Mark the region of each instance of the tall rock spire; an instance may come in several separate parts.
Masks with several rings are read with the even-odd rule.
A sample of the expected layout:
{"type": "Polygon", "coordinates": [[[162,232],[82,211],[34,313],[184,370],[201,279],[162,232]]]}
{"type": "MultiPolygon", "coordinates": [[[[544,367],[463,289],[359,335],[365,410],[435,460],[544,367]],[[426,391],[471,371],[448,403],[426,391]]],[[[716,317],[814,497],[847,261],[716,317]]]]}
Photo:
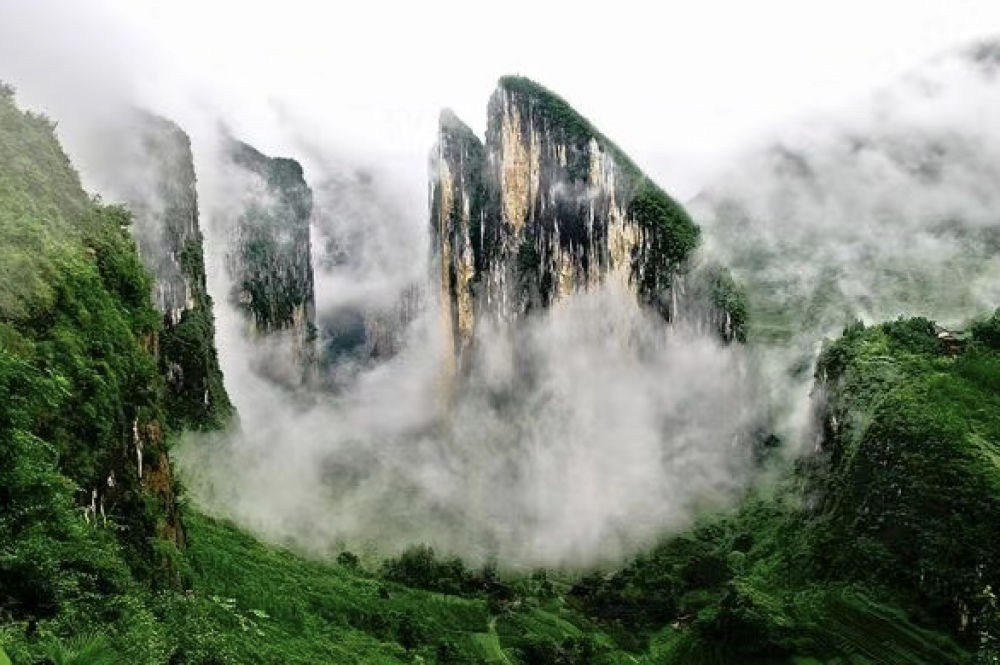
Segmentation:
{"type": "Polygon", "coordinates": [[[431,235],[434,240],[432,267],[441,288],[442,316],[454,357],[460,362],[472,340],[475,314],[473,303],[475,282],[482,273],[484,254],[482,243],[485,217],[486,192],[483,179],[485,175],[485,149],[478,137],[449,110],[441,113],[439,139],[432,161],[434,173],[431,190],[431,235]]]}
{"type": "MultiPolygon", "coordinates": [[[[608,279],[621,280],[640,301],[657,309],[669,322],[678,318],[685,295],[684,277],[700,231],[685,210],[639,170],[629,157],[558,96],[524,77],[503,77],[489,103],[485,145],[451,112],[442,113],[436,150],[432,156],[431,209],[432,249],[442,292],[443,312],[460,366],[473,338],[477,318],[485,315],[507,322],[608,279]]],[[[709,309],[723,304],[721,299],[710,297],[709,309]]],[[[725,322],[726,317],[713,312],[706,318],[725,322]]]]}

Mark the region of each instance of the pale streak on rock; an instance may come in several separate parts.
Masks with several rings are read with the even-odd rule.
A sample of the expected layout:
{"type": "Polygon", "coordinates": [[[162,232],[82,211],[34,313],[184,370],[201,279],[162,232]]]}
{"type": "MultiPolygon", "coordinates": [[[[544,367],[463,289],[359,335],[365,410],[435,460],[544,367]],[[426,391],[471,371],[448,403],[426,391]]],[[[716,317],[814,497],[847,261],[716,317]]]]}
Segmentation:
{"type": "Polygon", "coordinates": [[[461,187],[462,207],[462,215],[460,221],[461,245],[458,253],[456,267],[457,284],[456,284],[458,351],[460,355],[464,354],[472,339],[474,330],[474,312],[471,291],[471,283],[475,275],[473,255],[470,234],[470,203],[467,189],[463,180],[461,187]]]}
{"type": "Polygon", "coordinates": [[[450,168],[446,160],[439,156],[438,163],[438,185],[440,192],[440,201],[438,211],[438,217],[436,221],[438,237],[440,241],[440,288],[442,328],[445,332],[444,339],[444,351],[447,364],[453,374],[457,356],[454,341],[454,333],[455,327],[452,317],[451,298],[449,290],[449,267],[451,263],[451,240],[448,233],[448,222],[449,212],[452,208],[454,195],[453,180],[450,168]]]}
{"type": "Polygon", "coordinates": [[[501,119],[501,144],[500,148],[501,166],[501,185],[504,220],[511,225],[516,235],[524,225],[532,211],[532,204],[538,193],[540,173],[540,142],[534,127],[529,123],[526,129],[518,105],[512,102],[509,95],[503,91],[503,113],[501,119]]]}

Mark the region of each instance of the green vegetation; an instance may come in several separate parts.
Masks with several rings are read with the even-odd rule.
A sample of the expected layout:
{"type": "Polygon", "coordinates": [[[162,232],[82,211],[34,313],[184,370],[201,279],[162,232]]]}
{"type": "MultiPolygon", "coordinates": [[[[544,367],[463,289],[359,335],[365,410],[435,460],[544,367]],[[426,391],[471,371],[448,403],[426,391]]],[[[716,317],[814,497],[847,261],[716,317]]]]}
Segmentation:
{"type": "Polygon", "coordinates": [[[79,238],[75,220],[86,212],[88,201],[80,186],[79,179],[54,137],[54,123],[39,115],[20,111],[14,104],[13,89],[0,83],[0,186],[0,312],[6,320],[28,316],[32,308],[49,306],[54,297],[52,285],[59,272],[58,258],[79,238]]]}
{"type": "Polygon", "coordinates": [[[107,662],[141,665],[167,663],[267,663],[295,665],[318,663],[613,663],[616,651],[580,617],[551,595],[537,577],[515,589],[499,582],[487,571],[472,574],[455,561],[437,561],[427,548],[418,548],[387,564],[385,574],[368,573],[352,565],[313,563],[282,549],[265,546],[229,525],[189,512],[186,563],[187,589],[151,591],[134,583],[104,598],[109,608],[102,612],[82,613],[71,623],[59,616],[38,621],[29,637],[24,619],[0,627],[0,639],[16,665],[35,663],[58,647],[71,654],[95,642],[116,656],[107,662]],[[389,578],[401,574],[417,586],[464,588],[461,595],[408,587],[389,578]]]}
{"type": "Polygon", "coordinates": [[[628,211],[647,235],[647,240],[641,244],[639,253],[634,259],[633,271],[638,282],[640,293],[652,301],[671,286],[674,275],[679,271],[690,254],[697,245],[700,231],[683,208],[674,202],[658,187],[644,178],[629,204],[628,211]]]}
{"type": "Polygon", "coordinates": [[[849,327],[841,340],[825,349],[817,369],[827,396],[826,447],[833,469],[821,481],[827,536],[845,543],[827,555],[829,568],[898,590],[899,598],[926,620],[948,630],[963,626],[972,633],[984,609],[984,592],[1000,586],[1000,550],[995,546],[1000,523],[1000,355],[995,347],[998,317],[975,324],[963,350],[937,337],[933,323],[923,319],[902,320],[870,328],[857,324],[849,327]],[[863,555],[865,567],[856,566],[863,555]]]}
{"type": "Polygon", "coordinates": [[[5,483],[0,494],[0,520],[6,536],[0,570],[9,591],[0,595],[0,612],[48,614],[101,588],[116,589],[126,569],[142,579],[155,579],[154,571],[162,565],[160,538],[178,539],[181,532],[174,513],[162,413],[162,384],[152,352],[161,319],[150,304],[150,282],[128,234],[129,214],[125,209],[88,200],[56,140],[51,122],[17,110],[8,89],[0,103],[3,128],[0,150],[15,152],[0,171],[0,233],[4,238],[0,252],[20,270],[15,280],[27,285],[0,310],[0,435],[3,441],[5,483]],[[110,556],[107,534],[88,533],[79,523],[85,515],[90,522],[113,520],[121,555],[110,556]],[[140,459],[148,476],[142,480],[136,470],[140,459]],[[93,541],[101,546],[92,551],[78,544],[93,541]],[[34,567],[41,577],[24,574],[25,565],[34,567]],[[154,488],[143,480],[159,480],[154,488]],[[85,513],[75,506],[91,506],[85,513]]]}
{"type": "Polygon", "coordinates": [[[801,488],[791,480],[767,493],[753,492],[736,514],[704,518],[693,530],[656,548],[609,578],[586,578],[573,592],[600,621],[618,629],[614,634],[618,645],[635,650],[647,648],[657,663],[844,663],[926,663],[963,662],[968,656],[947,636],[917,624],[882,591],[830,575],[819,560],[822,526],[801,502],[801,488]]]}
{"type": "Polygon", "coordinates": [[[40,117],[18,111],[7,88],[0,105],[3,121],[2,150],[6,153],[0,169],[0,228],[4,237],[0,252],[19,269],[22,289],[3,284],[4,294],[17,293],[0,307],[0,623],[21,622],[33,633],[41,621],[54,622],[70,635],[85,617],[109,617],[116,614],[115,599],[140,581],[151,588],[172,584],[171,556],[182,536],[174,502],[162,415],[163,384],[152,352],[161,319],[150,303],[150,282],[128,233],[129,211],[88,199],[54,137],[52,124],[40,117]]]}
{"type": "Polygon", "coordinates": [[[744,288],[734,280],[728,269],[720,266],[709,266],[705,271],[704,277],[708,284],[710,295],[709,302],[720,315],[717,319],[717,330],[721,337],[728,340],[734,339],[740,342],[747,342],[748,312],[748,306],[746,292],[744,288]]]}
{"type": "Polygon", "coordinates": [[[83,636],[64,642],[60,640],[54,640],[46,650],[46,656],[53,665],[114,665],[120,661],[103,636],[83,636]]]}
{"type": "MultiPolygon", "coordinates": [[[[570,148],[566,168],[571,181],[586,181],[590,166],[588,145],[593,138],[599,148],[612,156],[620,170],[622,182],[617,184],[619,200],[625,202],[628,213],[640,225],[645,235],[638,255],[633,258],[633,272],[642,295],[652,303],[671,286],[674,275],[684,269],[687,260],[698,243],[700,230],[684,209],[656,184],[650,180],[626,154],[560,97],[534,81],[521,76],[507,76],[500,79],[499,87],[516,97],[523,106],[522,117],[532,116],[535,122],[548,127],[570,148]]],[[[559,215],[563,233],[572,236],[574,229],[581,235],[585,227],[583,209],[575,210],[571,207],[559,215]]],[[[581,246],[586,253],[589,247],[581,236],[581,246]]]]}
{"type": "MultiPolygon", "coordinates": [[[[1000,314],[975,324],[962,349],[941,343],[932,324],[919,318],[875,327],[852,326],[823,352],[817,373],[826,398],[825,423],[841,423],[824,436],[824,452],[780,473],[779,481],[750,492],[734,514],[705,515],[690,531],[669,539],[612,574],[598,572],[572,582],[540,572],[527,576],[506,577],[491,567],[471,571],[458,559],[438,559],[430,548],[416,546],[371,572],[347,551],[335,563],[310,562],[279,548],[265,546],[229,525],[186,511],[187,547],[174,564],[185,581],[184,591],[136,583],[121,566],[110,569],[102,592],[77,588],[76,598],[59,613],[36,617],[32,635],[26,615],[12,620],[0,635],[15,664],[32,663],[57,639],[100,634],[124,662],[145,663],[638,663],[909,664],[995,662],[999,619],[994,596],[998,489],[996,455],[1000,350],[995,348],[1000,314]],[[89,599],[105,601],[103,612],[77,612],[89,599]],[[899,458],[882,464],[889,449],[899,458]]],[[[101,533],[69,515],[63,528],[76,530],[91,552],[101,552],[101,533]]]]}
{"type": "Polygon", "coordinates": [[[825,346],[817,367],[818,395],[822,395],[823,450],[780,474],[780,482],[751,492],[734,515],[707,516],[690,532],[660,545],[610,577],[587,577],[572,591],[592,615],[600,618],[623,648],[651,650],[661,663],[834,662],[895,663],[996,662],[999,618],[994,590],[1000,583],[997,538],[1000,528],[1000,313],[971,324],[969,335],[938,335],[938,329],[926,319],[901,320],[872,327],[849,325],[842,338],[825,346]]]}
{"type": "Polygon", "coordinates": [[[231,140],[229,150],[232,162],[263,179],[266,193],[247,201],[237,223],[238,249],[231,261],[239,291],[238,300],[262,332],[285,329],[302,324],[312,327],[313,277],[309,247],[309,219],[312,208],[312,193],[305,182],[301,166],[295,160],[268,157],[246,144],[231,140]],[[306,312],[308,321],[296,321],[297,312],[306,312]]]}
{"type": "MultiPolygon", "coordinates": [[[[173,380],[168,379],[169,392],[166,407],[168,421],[173,428],[207,431],[224,428],[235,412],[226,392],[214,342],[215,328],[210,299],[205,293],[206,304],[184,311],[178,323],[164,330],[160,340],[161,363],[165,368],[167,362],[172,363],[173,380]]],[[[171,377],[167,369],[164,374],[171,377]]]]}

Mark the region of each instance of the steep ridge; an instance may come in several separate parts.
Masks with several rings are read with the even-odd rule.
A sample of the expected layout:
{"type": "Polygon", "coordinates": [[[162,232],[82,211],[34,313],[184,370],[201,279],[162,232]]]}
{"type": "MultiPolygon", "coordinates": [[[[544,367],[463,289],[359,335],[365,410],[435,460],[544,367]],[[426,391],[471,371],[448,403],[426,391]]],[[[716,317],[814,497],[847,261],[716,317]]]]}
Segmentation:
{"type": "Polygon", "coordinates": [[[437,148],[431,160],[431,233],[447,328],[451,329],[456,355],[461,358],[473,339],[476,317],[482,314],[507,322],[609,278],[621,280],[639,300],[656,308],[667,321],[676,321],[687,311],[700,309],[692,318],[703,318],[727,340],[741,336],[742,315],[726,298],[736,292],[735,285],[714,268],[707,280],[693,273],[684,284],[700,231],[683,208],[658,187],[616,146],[558,96],[524,77],[503,77],[489,103],[486,144],[448,110],[441,115],[437,148]],[[687,291],[710,296],[698,307],[684,308],[687,291]],[[721,293],[723,286],[732,287],[730,295],[721,293]],[[701,283],[714,285],[702,290],[701,283]]]}
{"type": "Polygon", "coordinates": [[[988,318],[978,319],[965,334],[946,331],[925,319],[900,320],[870,327],[855,322],[836,342],[826,346],[817,364],[818,387],[823,399],[821,406],[823,457],[828,469],[817,486],[818,510],[828,521],[829,537],[843,543],[824,554],[837,573],[892,586],[925,617],[975,643],[989,628],[996,602],[991,590],[1000,587],[1000,557],[995,538],[1000,529],[1000,404],[996,390],[1000,376],[1000,311],[988,318]]]}
{"type": "Polygon", "coordinates": [[[307,373],[315,358],[313,347],[316,334],[314,280],[310,246],[310,218],[312,211],[312,192],[304,180],[302,166],[292,159],[268,157],[251,146],[233,139],[227,139],[224,149],[233,177],[240,180],[238,201],[233,202],[236,211],[232,226],[227,231],[230,243],[227,265],[232,281],[231,301],[243,312],[250,336],[257,338],[280,335],[291,340],[293,358],[307,373]]]}
{"type": "Polygon", "coordinates": [[[473,286],[484,269],[482,242],[485,220],[486,195],[484,186],[485,150],[476,135],[449,110],[441,113],[436,162],[432,159],[431,222],[432,256],[439,260],[440,299],[444,328],[452,333],[447,339],[454,345],[454,357],[461,359],[466,353],[474,332],[473,286]]]}
{"type": "Polygon", "coordinates": [[[160,370],[167,382],[167,411],[171,428],[201,430],[221,428],[234,413],[225,389],[214,342],[215,330],[212,299],[207,293],[203,236],[200,227],[193,156],[188,136],[171,121],[138,110],[131,119],[127,140],[134,145],[122,167],[131,173],[125,198],[134,216],[132,232],[145,267],[153,277],[153,303],[163,315],[163,329],[159,337],[160,370]]]}

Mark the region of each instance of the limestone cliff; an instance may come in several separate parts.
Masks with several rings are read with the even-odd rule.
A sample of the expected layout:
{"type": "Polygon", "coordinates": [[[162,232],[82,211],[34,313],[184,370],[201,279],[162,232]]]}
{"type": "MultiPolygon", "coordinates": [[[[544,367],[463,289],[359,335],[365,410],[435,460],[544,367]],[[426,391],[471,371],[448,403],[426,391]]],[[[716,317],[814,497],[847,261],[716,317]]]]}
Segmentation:
{"type": "MultiPolygon", "coordinates": [[[[475,323],[480,314],[508,321],[606,279],[620,279],[642,301],[654,307],[670,322],[679,317],[683,291],[693,294],[713,289],[693,276],[691,289],[684,290],[682,276],[688,272],[688,260],[698,241],[699,229],[684,210],[638,169],[624,153],[558,96],[524,77],[504,77],[489,102],[485,144],[449,111],[442,113],[437,146],[431,164],[431,230],[436,278],[440,280],[444,316],[460,363],[473,338],[475,323]]],[[[737,337],[731,315],[714,310],[725,298],[709,298],[701,315],[728,340],[737,337]]]]}
{"type": "Polygon", "coordinates": [[[123,155],[125,171],[130,174],[123,192],[133,214],[132,232],[144,265],[154,279],[152,302],[163,315],[163,329],[158,339],[159,363],[167,384],[167,408],[169,424],[175,429],[211,429],[223,426],[232,415],[233,409],[225,389],[215,346],[215,331],[212,300],[206,289],[203,236],[200,227],[195,173],[190,141],[185,132],[169,120],[143,112],[136,112],[130,124],[130,141],[134,148],[123,155]]]}
{"type": "Polygon", "coordinates": [[[402,347],[404,334],[408,326],[415,320],[425,303],[425,291],[415,284],[403,289],[395,303],[385,308],[368,309],[363,314],[365,337],[363,357],[375,360],[383,360],[397,354],[402,347]]]}
{"type": "Polygon", "coordinates": [[[305,364],[311,363],[313,356],[312,345],[315,337],[314,304],[314,282],[310,242],[310,218],[312,210],[312,193],[304,179],[302,167],[294,160],[267,156],[246,144],[231,139],[226,146],[226,153],[233,167],[247,179],[233,233],[227,264],[233,283],[232,298],[245,313],[251,330],[256,336],[283,332],[292,333],[297,358],[305,364]]]}
{"type": "Polygon", "coordinates": [[[448,338],[453,356],[461,361],[472,339],[475,315],[473,304],[474,288],[486,268],[483,241],[487,213],[486,208],[485,169],[486,159],[484,147],[476,135],[449,110],[441,114],[439,138],[432,164],[433,174],[431,197],[432,268],[441,285],[441,311],[445,328],[453,333],[448,338]]]}

